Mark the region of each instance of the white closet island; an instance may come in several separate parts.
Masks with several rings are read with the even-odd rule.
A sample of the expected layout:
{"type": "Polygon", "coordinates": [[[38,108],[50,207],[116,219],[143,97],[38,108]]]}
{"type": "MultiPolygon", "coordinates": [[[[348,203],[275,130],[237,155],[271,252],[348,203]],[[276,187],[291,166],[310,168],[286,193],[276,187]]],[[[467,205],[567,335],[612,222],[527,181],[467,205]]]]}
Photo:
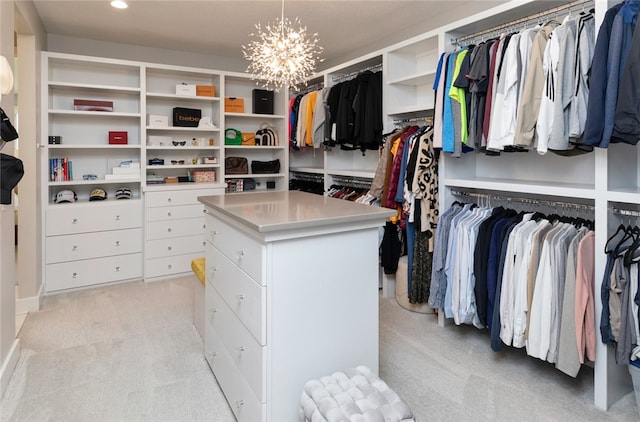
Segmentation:
{"type": "Polygon", "coordinates": [[[238,421],[296,421],[301,392],[306,381],[359,365],[366,365],[376,373],[378,369],[378,229],[395,211],[307,193],[293,192],[267,192],[199,197],[206,210],[206,293],[205,350],[206,357],[238,421]]]}

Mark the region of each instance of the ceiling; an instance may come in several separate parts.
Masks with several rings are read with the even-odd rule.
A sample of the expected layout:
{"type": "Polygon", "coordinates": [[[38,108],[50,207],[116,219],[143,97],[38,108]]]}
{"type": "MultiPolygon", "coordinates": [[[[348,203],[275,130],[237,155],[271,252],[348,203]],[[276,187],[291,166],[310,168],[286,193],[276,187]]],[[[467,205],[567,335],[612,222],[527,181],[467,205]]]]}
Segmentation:
{"type": "MultiPolygon", "coordinates": [[[[108,0],[32,0],[48,34],[98,40],[214,55],[242,59],[241,45],[248,43],[255,24],[272,22],[281,15],[281,2],[268,0],[258,1],[237,0],[233,1],[205,0],[129,0],[129,9],[119,10],[111,7],[108,0]]],[[[310,33],[317,32],[324,51],[322,69],[363,55],[505,2],[507,0],[483,0],[467,1],[453,0],[375,1],[341,0],[337,1],[287,0],[285,4],[285,17],[299,17],[310,33]]]]}

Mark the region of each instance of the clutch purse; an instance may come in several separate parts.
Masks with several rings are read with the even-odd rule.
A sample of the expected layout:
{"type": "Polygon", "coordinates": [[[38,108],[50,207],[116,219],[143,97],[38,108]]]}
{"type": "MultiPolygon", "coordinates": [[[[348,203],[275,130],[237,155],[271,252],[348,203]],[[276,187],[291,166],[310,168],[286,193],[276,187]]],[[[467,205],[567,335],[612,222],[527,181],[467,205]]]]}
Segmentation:
{"type": "Polygon", "coordinates": [[[243,157],[237,157],[231,156],[225,158],[225,174],[248,174],[248,162],[247,158],[243,157]]]}

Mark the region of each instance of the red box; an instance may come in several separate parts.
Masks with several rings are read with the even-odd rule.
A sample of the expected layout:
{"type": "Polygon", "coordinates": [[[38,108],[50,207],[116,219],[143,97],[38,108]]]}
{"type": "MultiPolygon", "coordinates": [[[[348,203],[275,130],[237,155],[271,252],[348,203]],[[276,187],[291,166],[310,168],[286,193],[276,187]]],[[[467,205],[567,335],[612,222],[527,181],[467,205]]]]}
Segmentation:
{"type": "Polygon", "coordinates": [[[128,132],[124,131],[109,131],[109,144],[128,144],[128,132]]]}
{"type": "Polygon", "coordinates": [[[86,100],[80,99],[74,99],[74,110],[81,111],[102,111],[113,112],[113,102],[111,101],[86,100]]]}

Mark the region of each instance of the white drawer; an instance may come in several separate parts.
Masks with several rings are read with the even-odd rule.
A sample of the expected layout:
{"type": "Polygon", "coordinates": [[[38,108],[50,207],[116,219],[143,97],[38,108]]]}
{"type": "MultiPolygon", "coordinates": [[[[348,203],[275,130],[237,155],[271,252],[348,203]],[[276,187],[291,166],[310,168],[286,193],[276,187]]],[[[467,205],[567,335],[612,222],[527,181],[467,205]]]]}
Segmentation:
{"type": "Polygon", "coordinates": [[[156,207],[180,205],[198,204],[202,205],[197,199],[198,196],[204,196],[220,194],[219,190],[201,190],[203,189],[187,190],[183,190],[152,192],[145,193],[146,207],[156,207]]]}
{"type": "Polygon", "coordinates": [[[214,329],[227,352],[244,376],[257,398],[262,402],[266,401],[266,350],[255,339],[226,304],[213,286],[206,286],[207,293],[206,324],[214,329]]]}
{"type": "Polygon", "coordinates": [[[263,244],[247,235],[212,216],[207,214],[205,218],[206,226],[206,238],[235,264],[248,273],[251,277],[262,285],[265,285],[266,279],[263,275],[265,272],[266,264],[264,256],[266,249],[263,244]]]}
{"type": "Polygon", "coordinates": [[[46,213],[46,236],[81,233],[142,227],[142,207],[140,201],[103,201],[72,206],[67,206],[63,204],[48,207],[46,213]]]}
{"type": "Polygon", "coordinates": [[[144,274],[145,278],[161,277],[181,273],[191,272],[191,262],[193,259],[200,258],[204,255],[202,252],[188,254],[149,259],[145,259],[144,270],[144,274]]]}
{"type": "Polygon", "coordinates": [[[46,264],[62,262],[142,252],[142,229],[135,229],[119,230],[100,232],[58,236],[51,236],[46,238],[46,264]]]}
{"type": "Polygon", "coordinates": [[[194,218],[169,221],[158,221],[148,222],[145,228],[146,240],[162,239],[166,238],[188,236],[201,235],[205,232],[204,220],[200,217],[198,218],[194,218]]]}
{"type": "Polygon", "coordinates": [[[116,281],[140,278],[142,277],[142,253],[131,254],[69,262],[52,264],[46,265],[46,275],[45,286],[47,292],[81,287],[116,281]]]}
{"type": "Polygon", "coordinates": [[[242,375],[220,341],[214,329],[210,327],[206,329],[205,340],[205,356],[238,422],[266,422],[266,403],[258,400],[242,375]]]}
{"type": "Polygon", "coordinates": [[[228,259],[215,247],[208,245],[206,259],[206,272],[207,284],[211,284],[223,298],[229,307],[248,329],[261,345],[266,345],[266,288],[257,283],[228,259]]]}
{"type": "Polygon", "coordinates": [[[204,255],[205,246],[204,233],[198,235],[173,238],[150,240],[145,243],[145,258],[147,259],[192,253],[200,253],[200,257],[204,255]]]}
{"type": "Polygon", "coordinates": [[[185,205],[162,207],[151,207],[146,209],[146,221],[150,221],[173,220],[178,219],[204,217],[204,207],[202,203],[198,205],[185,205]]]}

